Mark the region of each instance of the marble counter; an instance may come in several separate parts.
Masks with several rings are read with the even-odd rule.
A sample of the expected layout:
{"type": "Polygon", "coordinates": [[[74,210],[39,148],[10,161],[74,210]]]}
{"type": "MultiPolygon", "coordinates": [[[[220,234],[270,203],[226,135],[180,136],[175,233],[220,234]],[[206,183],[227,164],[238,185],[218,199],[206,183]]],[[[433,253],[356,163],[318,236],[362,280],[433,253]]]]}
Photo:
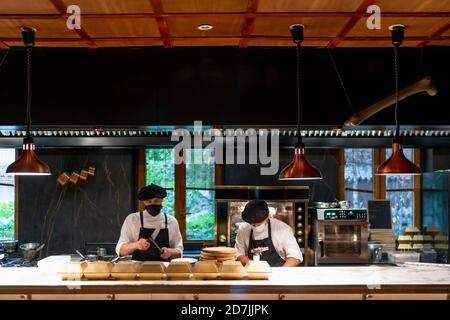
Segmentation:
{"type": "Polygon", "coordinates": [[[188,293],[199,294],[204,293],[215,294],[344,294],[390,293],[395,294],[415,293],[432,294],[442,294],[447,298],[450,294],[450,266],[393,266],[385,265],[381,266],[306,267],[302,268],[272,268],[272,273],[269,280],[252,280],[230,281],[223,280],[207,281],[188,280],[184,281],[145,281],[141,280],[131,281],[62,281],[56,273],[47,268],[0,268],[0,294],[94,294],[98,293],[119,294],[153,294],[157,293],[174,294],[188,293]]]}

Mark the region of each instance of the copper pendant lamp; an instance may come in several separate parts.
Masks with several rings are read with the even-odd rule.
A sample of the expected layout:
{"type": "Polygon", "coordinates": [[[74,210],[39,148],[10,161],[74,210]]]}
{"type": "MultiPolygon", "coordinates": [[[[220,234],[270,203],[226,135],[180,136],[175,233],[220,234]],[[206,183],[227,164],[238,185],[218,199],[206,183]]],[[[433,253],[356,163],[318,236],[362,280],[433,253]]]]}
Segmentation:
{"type": "Polygon", "coordinates": [[[35,151],[35,145],[31,136],[30,127],[31,129],[31,98],[32,94],[31,87],[31,49],[34,45],[35,29],[30,27],[24,27],[22,30],[22,35],[25,47],[26,47],[27,61],[27,86],[28,90],[27,101],[27,129],[26,136],[23,141],[23,151],[20,157],[7,168],[6,173],[14,175],[49,175],[51,174],[48,166],[37,158],[35,151]]]}
{"type": "Polygon", "coordinates": [[[395,87],[396,100],[395,109],[395,113],[396,129],[395,136],[393,140],[392,153],[390,157],[378,167],[376,175],[417,175],[421,173],[420,168],[404,156],[402,140],[400,136],[400,126],[398,116],[399,88],[398,90],[398,49],[403,41],[405,25],[394,25],[388,28],[391,30],[392,38],[392,42],[394,46],[394,55],[395,87]]]}
{"type": "Polygon", "coordinates": [[[296,42],[297,58],[297,96],[298,118],[297,130],[298,140],[295,146],[294,157],[290,164],[281,171],[279,176],[279,180],[297,180],[318,179],[322,179],[322,176],[319,170],[309,163],[305,156],[305,146],[302,141],[301,130],[301,109],[300,74],[300,47],[303,40],[303,34],[304,26],[300,24],[290,25],[291,34],[295,44],[296,42]]]}

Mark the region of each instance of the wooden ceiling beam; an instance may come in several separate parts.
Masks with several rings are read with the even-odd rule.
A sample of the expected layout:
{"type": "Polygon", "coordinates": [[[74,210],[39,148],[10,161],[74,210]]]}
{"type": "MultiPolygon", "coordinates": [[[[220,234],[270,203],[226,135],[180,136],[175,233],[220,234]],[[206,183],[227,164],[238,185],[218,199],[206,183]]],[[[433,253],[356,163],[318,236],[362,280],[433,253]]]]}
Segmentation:
{"type": "Polygon", "coordinates": [[[436,31],[427,39],[422,41],[414,47],[419,48],[420,48],[426,45],[432,41],[439,37],[443,34],[448,30],[450,29],[450,23],[447,23],[447,24],[440,28],[436,31]]]}
{"type": "MultiPolygon", "coordinates": [[[[89,47],[93,48],[97,47],[95,43],[84,29],[81,27],[80,29],[76,29],[75,27],[74,31],[78,34],[78,36],[82,39],[87,43],[89,47]]],[[[62,0],[50,0],[50,1],[53,5],[65,19],[66,15],[67,16],[66,10],[67,12],[67,10],[66,6],[62,0]]]]}
{"type": "MultiPolygon", "coordinates": [[[[255,18],[259,17],[278,18],[352,18],[355,14],[351,12],[271,12],[259,12],[251,13],[243,12],[241,13],[164,13],[159,15],[152,13],[109,14],[82,14],[82,19],[109,19],[113,20],[118,19],[144,19],[161,17],[164,18],[205,18],[212,17],[235,18],[255,18]]],[[[406,12],[404,13],[383,13],[383,17],[406,18],[446,18],[450,17],[450,12],[406,12]]],[[[58,19],[62,18],[66,19],[70,15],[66,14],[0,14],[0,19],[14,20],[33,19],[40,19],[44,20],[49,19],[58,19]]],[[[371,15],[369,14],[364,14],[363,18],[371,15]]]]}
{"type": "MultiPolygon", "coordinates": [[[[248,46],[249,38],[253,30],[254,26],[254,22],[256,18],[256,16],[247,16],[245,19],[242,29],[241,33],[242,37],[239,42],[239,47],[241,48],[245,48],[248,46]]],[[[259,3],[259,0],[248,0],[246,13],[249,14],[256,14],[259,3]]]]}
{"type": "Polygon", "coordinates": [[[4,43],[5,42],[0,41],[0,49],[7,49],[10,47],[4,43]]]}
{"type": "Polygon", "coordinates": [[[170,38],[170,34],[168,26],[167,21],[164,15],[163,8],[161,0],[149,0],[154,12],[155,17],[161,37],[161,39],[165,48],[172,48],[172,44],[170,38]]]}
{"type": "MultiPolygon", "coordinates": [[[[240,40],[242,37],[233,36],[229,37],[223,36],[203,36],[201,37],[173,37],[170,39],[180,41],[209,40],[229,39],[240,40]]],[[[161,40],[161,37],[97,37],[95,38],[90,38],[94,41],[101,41],[128,40],[132,41],[153,40],[161,40]]],[[[391,36],[371,37],[357,36],[359,37],[347,37],[342,41],[371,41],[375,42],[380,41],[391,41],[391,36]]],[[[414,36],[410,37],[405,37],[404,41],[424,41],[428,40],[432,41],[443,40],[450,40],[450,36],[438,36],[434,37],[422,36],[414,36]]],[[[292,40],[292,38],[288,36],[250,36],[250,40],[274,41],[279,40],[292,40]]],[[[49,42],[75,42],[84,41],[84,39],[76,38],[36,38],[36,41],[49,42]]],[[[329,41],[335,38],[333,37],[305,37],[304,41],[329,41]]],[[[5,37],[0,37],[0,42],[14,42],[18,41],[22,42],[22,38],[18,37],[11,38],[5,37]]]]}
{"type": "Polygon", "coordinates": [[[342,41],[351,30],[366,13],[367,7],[375,2],[374,0],[362,0],[362,1],[354,14],[346,24],[341,30],[337,36],[336,38],[329,42],[328,47],[329,48],[336,48],[338,44],[342,41]]]}

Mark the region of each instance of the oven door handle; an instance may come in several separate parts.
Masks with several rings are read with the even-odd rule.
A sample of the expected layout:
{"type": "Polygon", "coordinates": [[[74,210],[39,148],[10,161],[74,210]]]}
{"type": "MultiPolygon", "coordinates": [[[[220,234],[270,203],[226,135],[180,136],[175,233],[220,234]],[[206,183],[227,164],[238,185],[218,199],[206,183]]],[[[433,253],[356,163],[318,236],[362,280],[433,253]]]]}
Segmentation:
{"type": "Polygon", "coordinates": [[[321,239],[318,241],[319,243],[321,255],[321,257],[324,257],[324,244],[322,239],[321,239]]]}

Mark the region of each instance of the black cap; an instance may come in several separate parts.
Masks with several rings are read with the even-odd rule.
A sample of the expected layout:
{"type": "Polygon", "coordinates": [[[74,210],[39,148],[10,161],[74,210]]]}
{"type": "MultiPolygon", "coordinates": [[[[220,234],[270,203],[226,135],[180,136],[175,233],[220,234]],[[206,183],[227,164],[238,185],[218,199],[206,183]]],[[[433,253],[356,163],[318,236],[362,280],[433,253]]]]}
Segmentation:
{"type": "Polygon", "coordinates": [[[165,198],[167,194],[166,189],[162,187],[155,184],[151,184],[142,188],[141,189],[138,194],[138,200],[142,201],[155,198],[165,198]]]}
{"type": "Polygon", "coordinates": [[[242,219],[246,222],[252,224],[259,223],[265,220],[269,215],[269,210],[267,204],[264,200],[251,200],[251,201],[247,203],[242,213],[242,219]]]}

